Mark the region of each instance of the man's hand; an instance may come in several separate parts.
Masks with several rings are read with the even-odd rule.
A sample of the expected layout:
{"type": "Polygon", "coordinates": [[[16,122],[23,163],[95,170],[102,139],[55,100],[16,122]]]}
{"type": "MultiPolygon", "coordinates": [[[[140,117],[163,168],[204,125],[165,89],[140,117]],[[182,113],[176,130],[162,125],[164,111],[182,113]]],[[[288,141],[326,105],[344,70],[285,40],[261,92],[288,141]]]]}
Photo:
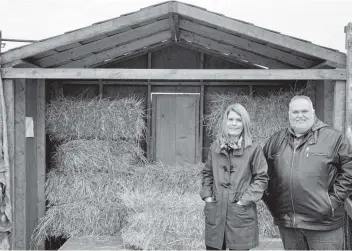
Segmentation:
{"type": "Polygon", "coordinates": [[[206,202],[212,202],[213,201],[212,197],[207,197],[203,200],[206,202]]]}

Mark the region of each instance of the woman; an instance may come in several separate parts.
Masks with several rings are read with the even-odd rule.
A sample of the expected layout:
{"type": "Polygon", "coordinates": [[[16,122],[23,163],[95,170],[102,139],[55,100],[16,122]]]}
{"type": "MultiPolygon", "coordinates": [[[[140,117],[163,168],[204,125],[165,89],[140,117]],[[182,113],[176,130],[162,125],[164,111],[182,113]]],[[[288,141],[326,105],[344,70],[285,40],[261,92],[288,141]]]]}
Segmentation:
{"type": "Polygon", "coordinates": [[[259,237],[256,202],[261,199],[264,191],[267,187],[268,178],[267,171],[267,164],[260,146],[252,142],[252,138],[249,115],[245,108],[239,104],[233,104],[228,107],[224,113],[219,136],[212,144],[208,155],[208,159],[203,170],[202,189],[200,193],[201,197],[206,203],[204,211],[205,213],[205,242],[207,250],[230,249],[250,249],[259,245],[259,237]]]}

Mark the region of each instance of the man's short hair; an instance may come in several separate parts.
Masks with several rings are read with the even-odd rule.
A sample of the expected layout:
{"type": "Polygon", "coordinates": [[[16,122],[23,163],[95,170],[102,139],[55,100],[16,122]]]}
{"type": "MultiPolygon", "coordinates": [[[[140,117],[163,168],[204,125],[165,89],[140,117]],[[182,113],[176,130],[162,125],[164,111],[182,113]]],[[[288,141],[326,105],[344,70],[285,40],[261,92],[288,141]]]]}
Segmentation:
{"type": "Polygon", "coordinates": [[[289,108],[293,101],[294,102],[295,100],[302,99],[307,100],[310,104],[313,110],[314,110],[313,104],[311,100],[308,96],[302,95],[298,95],[294,96],[291,100],[289,104],[289,108]]]}

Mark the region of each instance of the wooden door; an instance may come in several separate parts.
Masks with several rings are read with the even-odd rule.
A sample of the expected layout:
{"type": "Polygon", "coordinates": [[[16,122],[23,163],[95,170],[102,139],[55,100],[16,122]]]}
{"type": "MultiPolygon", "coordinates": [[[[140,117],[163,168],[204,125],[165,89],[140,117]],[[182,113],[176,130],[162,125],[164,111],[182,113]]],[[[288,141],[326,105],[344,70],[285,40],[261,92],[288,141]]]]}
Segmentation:
{"type": "Polygon", "coordinates": [[[153,151],[153,160],[160,161],[165,164],[188,163],[196,163],[199,157],[198,155],[199,121],[199,95],[191,94],[153,94],[152,99],[152,109],[153,151]]]}

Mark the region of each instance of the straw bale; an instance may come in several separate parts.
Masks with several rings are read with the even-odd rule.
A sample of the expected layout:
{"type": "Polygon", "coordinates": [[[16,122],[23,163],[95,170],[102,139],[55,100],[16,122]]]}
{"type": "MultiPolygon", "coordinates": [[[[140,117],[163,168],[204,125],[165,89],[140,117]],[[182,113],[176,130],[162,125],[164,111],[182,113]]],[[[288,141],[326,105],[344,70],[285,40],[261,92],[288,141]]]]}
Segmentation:
{"type": "Polygon", "coordinates": [[[197,194],[182,194],[173,192],[161,194],[157,189],[153,191],[151,190],[147,192],[136,189],[134,192],[127,191],[122,198],[124,203],[130,211],[127,223],[122,230],[122,235],[125,247],[136,249],[183,250],[204,249],[204,222],[203,211],[204,203],[197,194]]]}
{"type": "Polygon", "coordinates": [[[146,161],[143,150],[134,142],[106,140],[91,139],[93,140],[74,140],[63,143],[57,149],[54,155],[54,161],[56,169],[66,172],[79,172],[100,171],[111,172],[115,170],[120,171],[127,171],[131,165],[142,163],[146,161]]]}
{"type": "Polygon", "coordinates": [[[56,170],[52,170],[47,174],[47,178],[45,184],[45,196],[48,202],[48,206],[68,204],[78,202],[87,202],[100,205],[122,203],[118,193],[123,192],[123,186],[120,185],[121,181],[126,179],[129,175],[127,173],[123,172],[103,173],[105,172],[97,173],[92,172],[86,173],[78,173],[72,174],[63,172],[56,170]]]}
{"type": "Polygon", "coordinates": [[[141,138],[145,129],[143,104],[142,100],[133,97],[113,100],[103,99],[99,97],[89,100],[78,97],[60,97],[51,101],[47,108],[46,119],[47,130],[51,138],[60,141],[65,141],[79,139],[112,139],[117,140],[124,139],[135,140],[141,138]]]}
{"type": "Polygon", "coordinates": [[[198,193],[201,188],[201,172],[204,165],[203,163],[191,164],[186,163],[184,164],[178,164],[170,166],[160,163],[150,164],[144,166],[140,166],[134,167],[134,174],[130,177],[133,179],[127,179],[125,185],[132,191],[136,186],[145,191],[152,189],[157,189],[161,193],[165,193],[173,191],[181,194],[186,193],[198,193]]]}
{"type": "Polygon", "coordinates": [[[219,132],[220,125],[222,120],[221,119],[225,110],[230,104],[239,103],[245,107],[249,113],[252,124],[252,130],[254,141],[256,141],[263,146],[269,137],[276,132],[288,126],[288,105],[291,98],[297,94],[307,94],[308,90],[306,89],[302,89],[298,91],[275,91],[269,94],[269,96],[254,96],[254,97],[241,93],[233,94],[208,94],[206,99],[210,100],[209,105],[207,108],[207,114],[205,117],[207,133],[214,140],[219,132]]]}
{"type": "Polygon", "coordinates": [[[71,237],[79,237],[89,235],[114,235],[118,234],[124,222],[125,217],[124,215],[126,211],[122,203],[106,203],[102,204],[96,203],[92,203],[88,201],[82,201],[60,205],[51,206],[46,212],[45,216],[40,219],[32,235],[32,242],[31,246],[35,248],[49,236],[57,238],[60,237],[67,239],[71,237]]]}

